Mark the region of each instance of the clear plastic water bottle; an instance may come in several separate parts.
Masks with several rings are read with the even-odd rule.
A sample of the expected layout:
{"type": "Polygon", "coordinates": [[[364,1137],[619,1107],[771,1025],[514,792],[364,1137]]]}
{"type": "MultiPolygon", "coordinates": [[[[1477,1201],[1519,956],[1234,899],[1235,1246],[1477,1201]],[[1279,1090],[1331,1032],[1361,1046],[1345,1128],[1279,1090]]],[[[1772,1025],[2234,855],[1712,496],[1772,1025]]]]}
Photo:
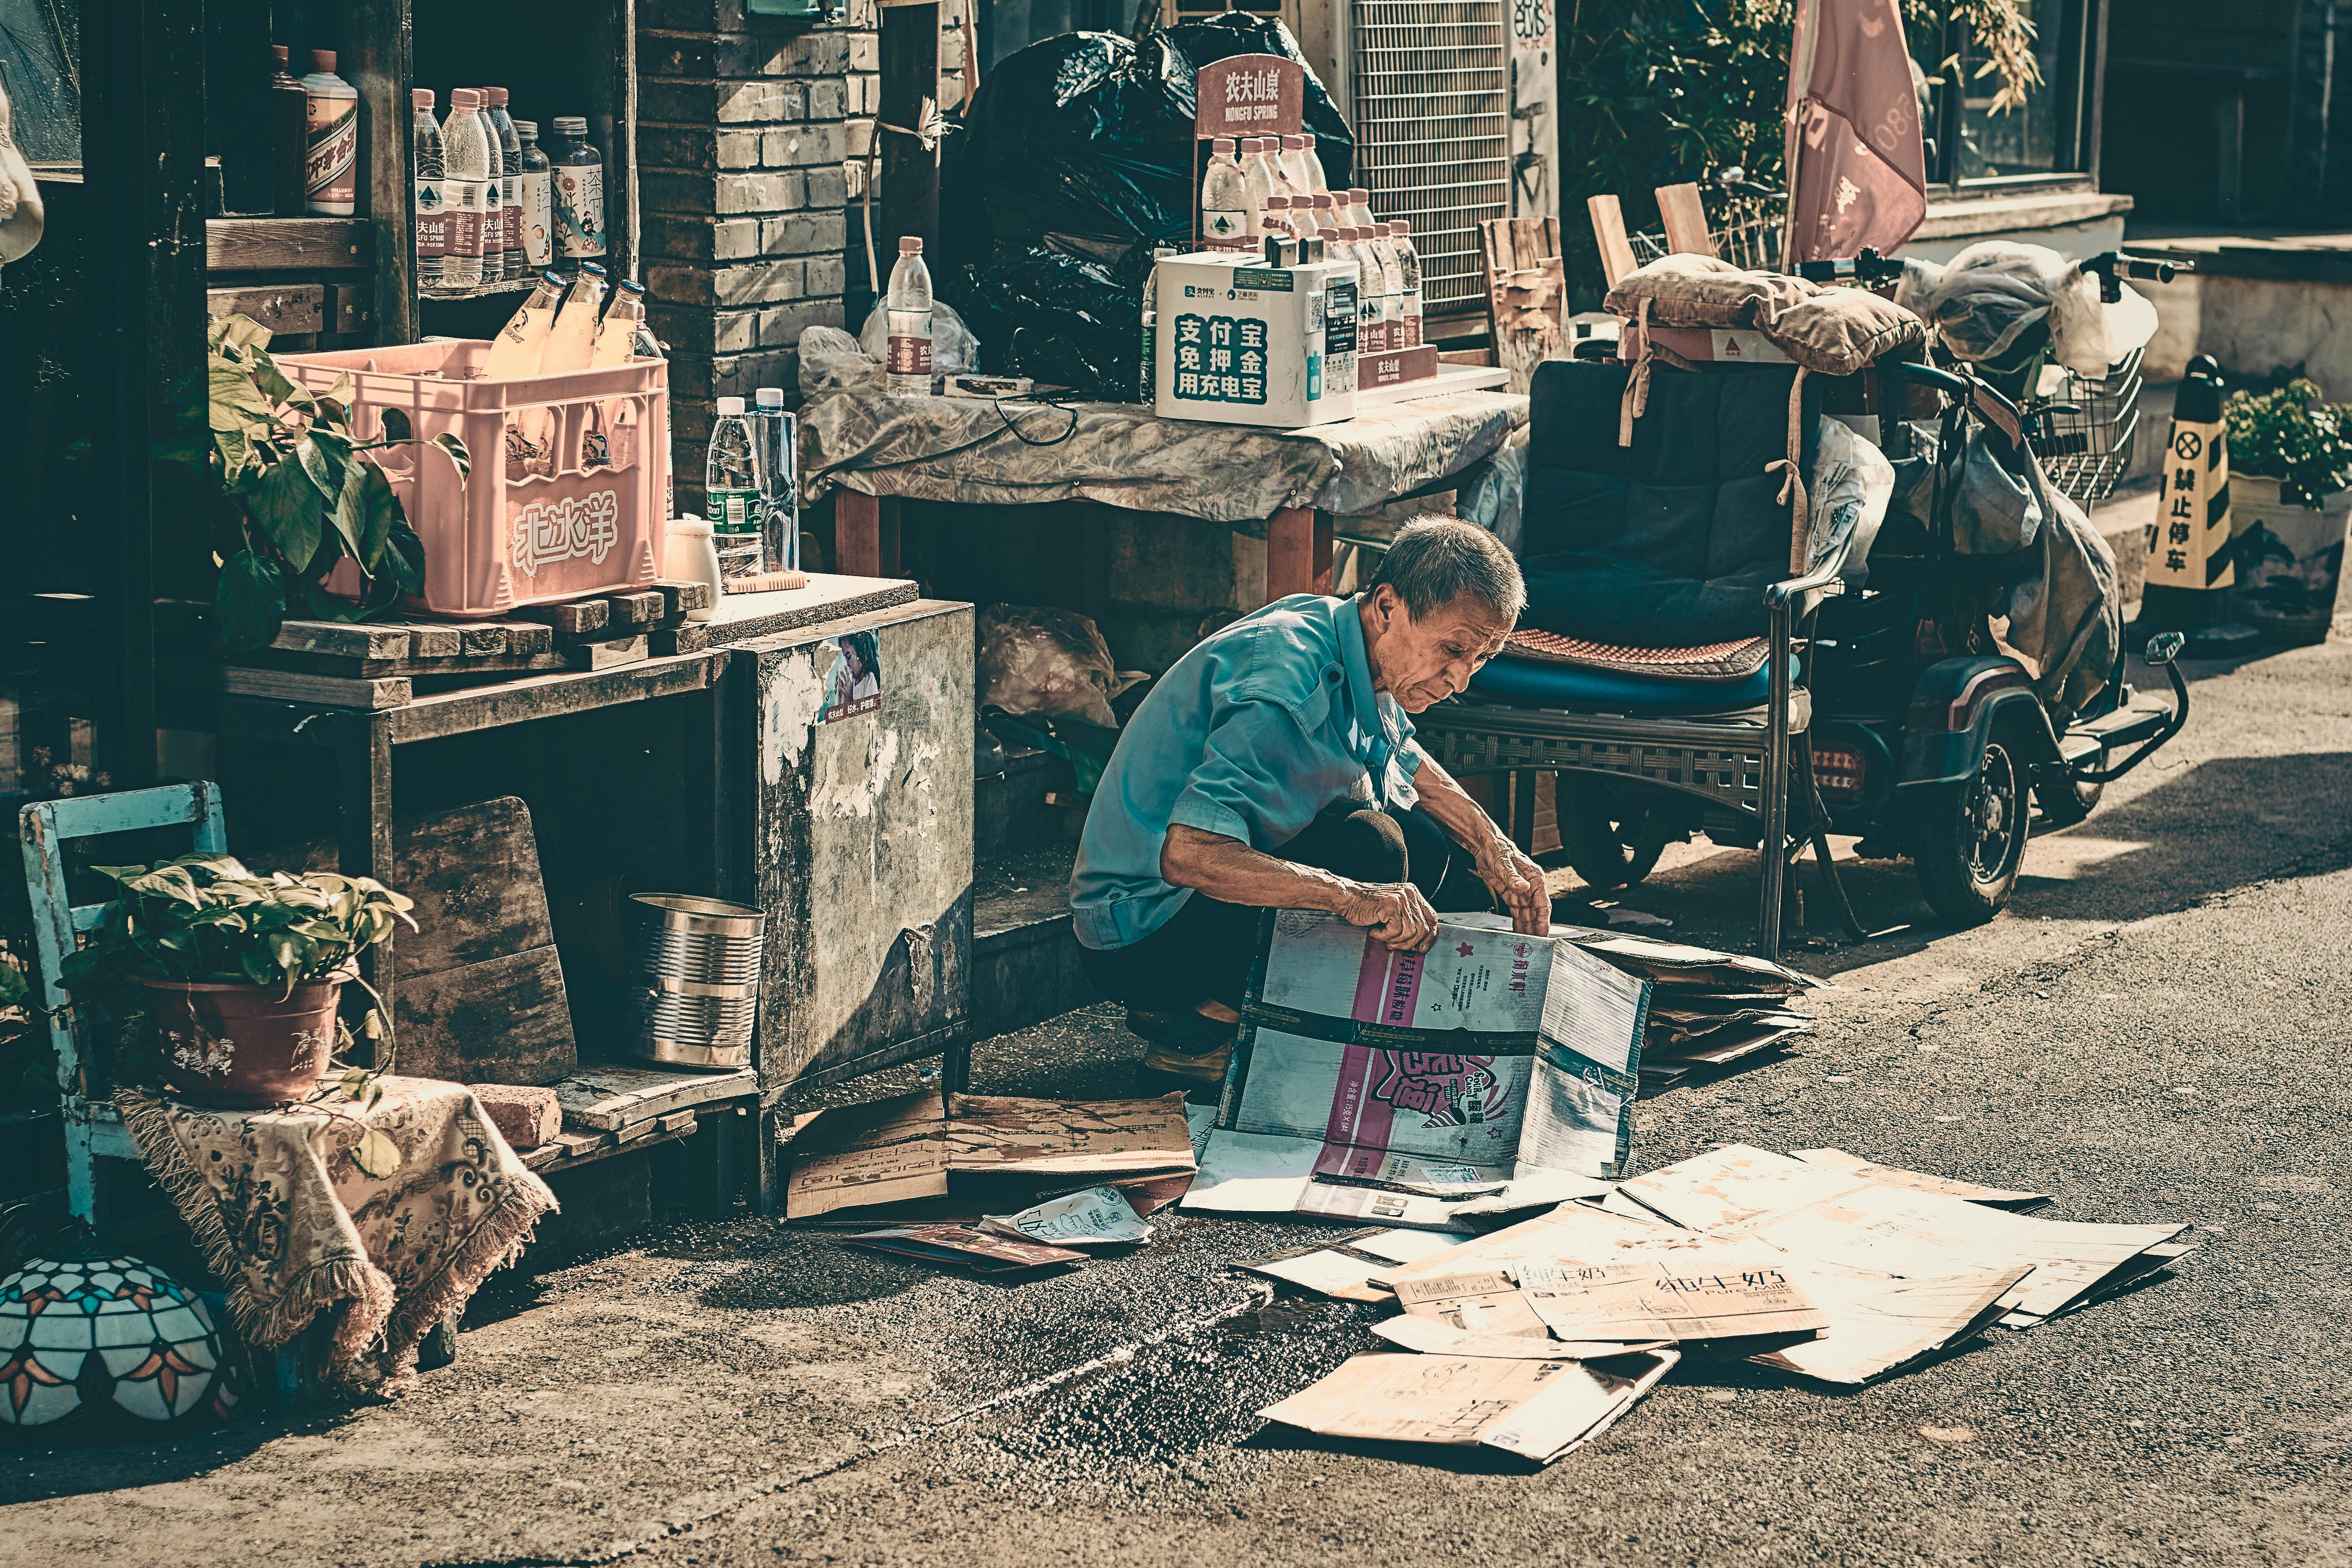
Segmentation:
{"type": "Polygon", "coordinates": [[[764,387],[755,390],[755,413],[751,416],[755,473],[759,486],[764,559],[769,572],[798,570],[799,516],[797,503],[797,425],[795,416],[784,408],[784,391],[779,387],[764,387]]]}
{"type": "Polygon", "coordinates": [[[430,291],[443,287],[447,235],[446,217],[443,208],[444,153],[441,131],[434,114],[435,94],[431,89],[418,89],[411,90],[415,125],[413,177],[415,195],[415,247],[418,287],[430,291]]]}
{"type": "Polygon", "coordinates": [[[483,88],[485,112],[498,143],[501,170],[500,176],[499,233],[500,241],[499,278],[503,281],[520,279],[530,275],[521,229],[520,146],[518,131],[508,111],[509,90],[501,87],[483,88]]]}
{"type": "Polygon", "coordinates": [[[760,574],[764,569],[760,514],[760,490],[753,437],[741,396],[724,396],[718,399],[718,415],[713,425],[706,458],[706,507],[722,576],[730,580],[760,574]]]}
{"type": "Polygon", "coordinates": [[[922,256],[923,241],[918,236],[903,236],[898,243],[899,255],[890,277],[885,301],[887,333],[886,392],[893,397],[923,397],[931,394],[934,294],[931,280],[922,256]]]}
{"type": "Polygon", "coordinates": [[[459,88],[450,93],[451,112],[443,130],[445,176],[442,200],[447,225],[447,240],[444,260],[444,286],[454,290],[472,289],[485,282],[486,199],[494,186],[488,126],[479,113],[479,93],[475,89],[459,88]]]}
{"type": "Polygon", "coordinates": [[[1421,273],[1417,256],[1411,242],[1409,220],[1397,219],[1390,222],[1390,240],[1396,253],[1400,273],[1403,339],[1397,346],[1405,348],[1419,347],[1423,341],[1423,304],[1421,273]]]}
{"type": "Polygon", "coordinates": [[[1221,137],[1213,139],[1213,153],[1204,175],[1200,195],[1201,232],[1205,245],[1216,250],[1245,247],[1250,237],[1255,204],[1246,176],[1237,159],[1235,139],[1221,137]]]}

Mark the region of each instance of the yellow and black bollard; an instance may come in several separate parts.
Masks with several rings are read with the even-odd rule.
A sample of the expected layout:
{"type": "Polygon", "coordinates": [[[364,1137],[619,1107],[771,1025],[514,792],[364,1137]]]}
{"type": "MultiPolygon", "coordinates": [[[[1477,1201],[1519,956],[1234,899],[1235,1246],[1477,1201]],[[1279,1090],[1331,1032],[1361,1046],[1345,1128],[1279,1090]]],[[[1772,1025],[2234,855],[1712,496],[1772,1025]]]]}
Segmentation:
{"type": "Polygon", "coordinates": [[[2254,629],[2235,622],[2227,439],[2221,409],[2223,391],[2219,366],[2210,355],[2193,359],[2179,392],[2163,462],[2157,517],[2147,530],[2148,552],[2143,601],[2137,625],[2141,635],[2171,630],[2185,633],[2191,652],[2210,656],[2251,649],[2258,635],[2254,629]]]}

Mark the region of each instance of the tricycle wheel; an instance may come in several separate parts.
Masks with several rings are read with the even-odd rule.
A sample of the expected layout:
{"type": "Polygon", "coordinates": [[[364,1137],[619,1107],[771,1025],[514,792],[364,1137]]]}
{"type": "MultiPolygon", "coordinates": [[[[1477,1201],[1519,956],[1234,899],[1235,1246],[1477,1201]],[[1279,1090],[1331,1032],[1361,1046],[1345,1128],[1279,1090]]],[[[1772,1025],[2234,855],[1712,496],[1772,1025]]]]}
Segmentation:
{"type": "Polygon", "coordinates": [[[1570,788],[1564,778],[1557,795],[1559,832],[1570,867],[1593,889],[1602,891],[1640,883],[1654,868],[1670,836],[1666,829],[1648,810],[1633,811],[1590,789],[1570,788]]]}
{"type": "MultiPolygon", "coordinates": [[[[2104,781],[2087,781],[2072,773],[2035,786],[2034,798],[2042,811],[2045,827],[2054,830],[2074,825],[2085,820],[2100,801],[2105,786],[2104,781]]],[[[2100,760],[2104,766],[2105,756],[2102,752],[2100,760]]]]}
{"type": "Polygon", "coordinates": [[[1938,915],[1958,925],[1978,925],[1992,919],[2010,900],[2030,832],[2028,787],[2015,752],[1998,737],[1988,741],[1979,772],[1964,784],[1942,786],[1925,793],[1914,821],[1913,850],[1922,893],[1938,915]]]}

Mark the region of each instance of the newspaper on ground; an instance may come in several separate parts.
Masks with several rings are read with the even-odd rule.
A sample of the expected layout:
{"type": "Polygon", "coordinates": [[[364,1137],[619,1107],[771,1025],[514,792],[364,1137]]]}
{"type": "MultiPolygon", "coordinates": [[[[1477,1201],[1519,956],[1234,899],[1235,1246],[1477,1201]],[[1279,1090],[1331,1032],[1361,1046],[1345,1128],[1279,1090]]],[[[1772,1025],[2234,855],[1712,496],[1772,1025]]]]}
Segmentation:
{"type": "Polygon", "coordinates": [[[1084,1102],[955,1094],[945,1104],[935,1092],[920,1091],[877,1102],[830,1108],[796,1118],[786,1197],[786,1218],[799,1220],[842,1209],[925,1203],[945,1209],[951,1197],[972,1218],[985,1207],[1009,1207],[1092,1185],[1117,1186],[1141,1209],[1173,1198],[1170,1180],[1188,1181],[1195,1165],[1181,1092],[1155,1099],[1084,1102]]]}
{"type": "Polygon", "coordinates": [[[1265,1418],[1334,1437],[1491,1448],[1547,1465],[1603,1431],[1655,1385],[1678,1359],[1673,1352],[1636,1353],[1595,1364],[1567,1359],[1536,1361],[1458,1355],[1370,1354],[1355,1356],[1312,1386],[1259,1413],[1265,1418]]]}
{"type": "Polygon", "coordinates": [[[1114,1188],[1098,1186],[1038,1204],[1013,1215],[984,1217],[981,1228],[994,1233],[1063,1247],[1132,1245],[1149,1240],[1152,1232],[1123,1194],[1114,1188]]]}
{"type": "Polygon", "coordinates": [[[971,1225],[901,1225],[841,1238],[846,1244],[937,1262],[949,1263],[982,1274],[1010,1273],[1086,1260],[1087,1255],[1075,1250],[992,1234],[971,1225]]]}
{"type": "Polygon", "coordinates": [[[1490,1194],[1525,1170],[1549,1169],[1592,1176],[1614,1175],[1627,1155],[1649,984],[1564,943],[1474,922],[1445,922],[1427,953],[1397,953],[1339,918],[1302,910],[1271,914],[1217,1120],[1186,1207],[1244,1212],[1303,1212],[1423,1226],[1441,1222],[1442,1208],[1407,1209],[1342,1193],[1371,1190],[1432,1205],[1490,1194]]]}
{"type": "Polygon", "coordinates": [[[2064,1310],[2119,1273],[2147,1272],[2173,1259],[2143,1260],[2188,1228],[2182,1224],[2126,1225],[2056,1221],[2017,1214],[1942,1193],[1885,1184],[1854,1172],[1733,1144],[1625,1182],[1622,1192],[1677,1224],[1723,1236],[1749,1237],[1804,1261],[1920,1280],[2024,1266],[2032,1270],[2002,1300],[2019,1326],[2064,1310]]]}

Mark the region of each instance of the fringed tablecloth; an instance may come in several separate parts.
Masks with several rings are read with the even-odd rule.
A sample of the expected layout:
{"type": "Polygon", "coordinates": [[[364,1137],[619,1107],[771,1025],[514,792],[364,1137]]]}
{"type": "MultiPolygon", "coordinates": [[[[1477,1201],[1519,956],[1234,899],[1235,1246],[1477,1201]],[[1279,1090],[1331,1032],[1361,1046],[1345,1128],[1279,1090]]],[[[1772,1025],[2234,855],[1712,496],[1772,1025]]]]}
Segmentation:
{"type": "Polygon", "coordinates": [[[459,1083],[387,1076],[372,1107],[341,1097],[262,1111],[218,1111],[120,1090],[115,1101],[154,1175],[193,1230],[209,1266],[227,1283],[229,1315],[248,1343],[275,1348],[291,1342],[323,1312],[336,1312],[323,1371],[328,1379],[367,1392],[396,1395],[414,1384],[418,1343],[436,1323],[458,1311],[490,1272],[515,1260],[555,1200],[543,1180],[521,1166],[473,1094],[459,1083]],[[399,1166],[381,1179],[365,1174],[352,1152],[370,1128],[385,1134],[399,1150],[399,1166]]]}

